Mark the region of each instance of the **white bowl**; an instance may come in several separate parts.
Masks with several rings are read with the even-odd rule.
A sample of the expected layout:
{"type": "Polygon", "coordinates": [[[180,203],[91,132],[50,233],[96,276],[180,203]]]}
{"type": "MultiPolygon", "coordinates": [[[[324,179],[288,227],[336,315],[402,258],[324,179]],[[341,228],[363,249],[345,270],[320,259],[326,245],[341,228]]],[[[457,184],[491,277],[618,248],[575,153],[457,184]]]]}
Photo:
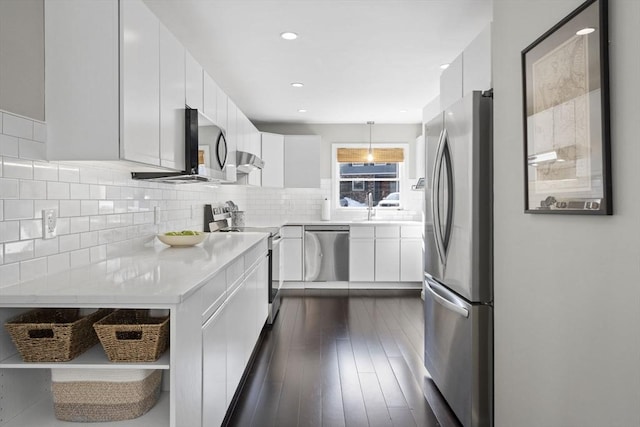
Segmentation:
{"type": "Polygon", "coordinates": [[[172,236],[171,235],[159,234],[157,236],[160,241],[165,244],[172,246],[181,247],[192,246],[200,243],[206,239],[207,234],[201,232],[200,234],[194,235],[172,236]]]}

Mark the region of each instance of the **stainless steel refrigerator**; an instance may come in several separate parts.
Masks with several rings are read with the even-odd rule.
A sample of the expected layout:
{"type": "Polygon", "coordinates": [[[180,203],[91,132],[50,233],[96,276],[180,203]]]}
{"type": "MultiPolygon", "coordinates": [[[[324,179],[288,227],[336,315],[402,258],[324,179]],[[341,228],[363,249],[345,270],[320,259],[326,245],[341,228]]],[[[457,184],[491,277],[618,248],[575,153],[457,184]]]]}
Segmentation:
{"type": "Polygon", "coordinates": [[[492,92],[472,92],[439,115],[426,125],[426,163],[424,252],[425,320],[425,338],[424,363],[434,382],[464,427],[493,426],[493,332],[492,167],[492,92]]]}

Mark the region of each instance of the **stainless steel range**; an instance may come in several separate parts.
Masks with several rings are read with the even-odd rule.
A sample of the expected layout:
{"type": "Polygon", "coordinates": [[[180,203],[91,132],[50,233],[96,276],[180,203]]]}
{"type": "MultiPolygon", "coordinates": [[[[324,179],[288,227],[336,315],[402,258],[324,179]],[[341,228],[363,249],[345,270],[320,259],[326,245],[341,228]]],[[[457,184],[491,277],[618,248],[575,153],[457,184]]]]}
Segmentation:
{"type": "Polygon", "coordinates": [[[270,328],[277,317],[281,303],[280,289],[282,284],[281,276],[280,272],[282,267],[280,252],[280,243],[281,239],[279,227],[232,227],[228,226],[228,220],[231,216],[232,209],[217,207],[214,208],[210,205],[205,205],[205,222],[204,231],[217,232],[261,232],[269,234],[268,243],[268,295],[267,295],[269,306],[267,324],[270,328]]]}

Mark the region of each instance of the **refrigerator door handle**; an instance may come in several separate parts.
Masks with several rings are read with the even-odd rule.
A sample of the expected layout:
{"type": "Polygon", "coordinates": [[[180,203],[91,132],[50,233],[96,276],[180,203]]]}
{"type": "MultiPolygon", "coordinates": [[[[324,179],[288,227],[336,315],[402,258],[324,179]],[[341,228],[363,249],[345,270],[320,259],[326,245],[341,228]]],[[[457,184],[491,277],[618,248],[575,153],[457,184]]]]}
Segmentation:
{"type": "Polygon", "coordinates": [[[455,302],[448,299],[442,296],[433,289],[429,279],[425,278],[425,288],[427,289],[434,299],[438,303],[449,310],[454,312],[466,318],[470,317],[467,308],[461,306],[455,302]]]}
{"type": "Polygon", "coordinates": [[[445,256],[440,219],[440,208],[439,204],[440,184],[442,161],[444,142],[446,139],[446,129],[443,129],[440,135],[436,152],[432,179],[431,200],[431,205],[433,221],[434,233],[436,248],[440,261],[444,265],[446,261],[445,256]]]}
{"type": "Polygon", "coordinates": [[[447,215],[445,225],[445,230],[442,234],[442,244],[445,255],[448,250],[451,238],[453,222],[454,196],[455,187],[453,177],[453,165],[448,135],[446,128],[445,131],[442,154],[442,162],[446,164],[447,184],[447,215]]]}

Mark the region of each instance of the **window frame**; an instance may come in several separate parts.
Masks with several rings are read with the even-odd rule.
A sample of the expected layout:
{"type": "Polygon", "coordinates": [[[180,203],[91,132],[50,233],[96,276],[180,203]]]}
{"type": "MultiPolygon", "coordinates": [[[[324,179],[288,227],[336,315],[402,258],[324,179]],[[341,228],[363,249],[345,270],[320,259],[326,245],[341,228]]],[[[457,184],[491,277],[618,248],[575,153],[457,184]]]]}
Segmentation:
{"type": "MultiPolygon", "coordinates": [[[[363,179],[362,182],[373,181],[398,181],[398,191],[400,194],[400,202],[398,206],[393,206],[383,207],[374,206],[375,209],[394,211],[392,210],[404,210],[407,196],[407,166],[409,150],[409,144],[405,143],[375,143],[373,148],[402,148],[404,160],[399,162],[398,171],[398,179],[363,179]]],[[[332,177],[332,203],[337,211],[352,212],[366,211],[368,207],[351,207],[341,206],[339,198],[340,192],[340,179],[339,164],[337,161],[337,153],[339,148],[369,148],[369,142],[363,142],[359,143],[332,143],[331,169],[332,177]]]]}

